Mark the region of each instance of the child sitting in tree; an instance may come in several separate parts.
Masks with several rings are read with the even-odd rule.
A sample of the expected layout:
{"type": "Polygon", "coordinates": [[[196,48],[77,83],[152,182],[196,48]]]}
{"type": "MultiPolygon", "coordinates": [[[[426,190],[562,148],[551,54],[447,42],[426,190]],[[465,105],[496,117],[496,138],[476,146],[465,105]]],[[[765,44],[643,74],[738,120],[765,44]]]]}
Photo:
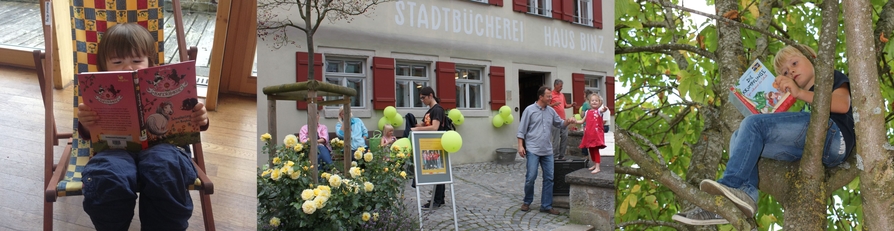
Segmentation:
{"type": "Polygon", "coordinates": [[[579,148],[588,150],[589,155],[594,164],[590,169],[592,174],[597,174],[600,170],[599,165],[601,161],[600,155],[598,150],[606,147],[605,143],[602,113],[608,108],[603,107],[603,101],[599,94],[591,93],[588,97],[588,103],[591,107],[583,113],[583,119],[574,121],[577,124],[586,124],[583,131],[583,136],[579,148]]]}
{"type": "MultiPolygon", "coordinates": [[[[140,202],[139,211],[142,230],[185,230],[188,226],[188,221],[192,214],[193,202],[188,191],[188,185],[192,185],[196,181],[197,175],[187,149],[169,144],[159,144],[137,153],[131,153],[124,150],[107,150],[95,154],[86,165],[82,173],[84,202],[83,207],[97,230],[128,230],[133,216],[138,192],[140,192],[140,202]]],[[[157,65],[155,40],[147,29],[137,24],[117,24],[107,29],[98,45],[97,59],[99,71],[132,71],[157,65]]],[[[78,104],[79,136],[83,139],[89,139],[89,132],[95,125],[109,122],[114,122],[114,118],[101,118],[89,107],[83,104],[78,104]]],[[[192,110],[192,120],[199,125],[202,131],[207,130],[209,121],[204,104],[200,102],[192,110]]]]}
{"type": "MultiPolygon", "coordinates": [[[[807,103],[805,111],[752,115],[745,118],[731,137],[728,162],[722,178],[717,181],[706,179],[699,184],[701,190],[713,195],[720,195],[728,198],[748,217],[753,217],[757,211],[758,185],[759,180],[757,163],[760,157],[791,162],[799,160],[802,156],[806,138],[806,132],[810,118],[809,107],[814,98],[814,65],[795,46],[787,46],[778,52],[773,62],[777,75],[774,85],[781,92],[790,92],[792,96],[807,103]]],[[[849,78],[837,70],[834,74],[831,96],[831,111],[822,160],[825,167],[834,167],[845,161],[853,149],[855,142],[854,123],[850,101],[849,78]]],[[[677,214],[672,217],[676,221],[692,225],[706,225],[725,224],[730,223],[715,213],[697,208],[677,214]]],[[[809,47],[798,45],[809,51],[811,56],[816,57],[815,53],[809,47]]]]}

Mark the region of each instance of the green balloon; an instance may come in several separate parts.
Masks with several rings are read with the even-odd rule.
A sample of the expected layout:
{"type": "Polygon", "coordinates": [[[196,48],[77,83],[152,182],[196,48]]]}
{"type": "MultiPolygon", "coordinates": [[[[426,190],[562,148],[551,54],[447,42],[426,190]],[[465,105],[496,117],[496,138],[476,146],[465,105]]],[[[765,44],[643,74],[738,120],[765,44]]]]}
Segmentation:
{"type": "Polygon", "coordinates": [[[448,131],[443,134],[441,138],[441,142],[442,148],[448,152],[449,153],[454,153],[460,150],[462,146],[462,140],[461,136],[458,132],[454,131],[448,131]]]}
{"type": "Polygon", "coordinates": [[[494,126],[494,127],[498,128],[502,126],[504,123],[504,121],[502,117],[498,115],[497,115],[493,117],[492,122],[494,126]]]}
{"type": "Polygon", "coordinates": [[[514,119],[513,115],[509,114],[508,117],[509,118],[503,118],[505,119],[504,123],[505,121],[505,124],[512,124],[514,120],[514,119]]]}
{"type": "Polygon", "coordinates": [[[582,120],[582,118],[580,114],[575,114],[574,117],[576,120],[582,120]]]}
{"type": "Polygon", "coordinates": [[[499,110],[499,114],[505,119],[509,116],[511,115],[511,108],[508,106],[503,105],[499,110]]]}
{"type": "Polygon", "coordinates": [[[451,118],[453,121],[454,125],[462,125],[464,122],[464,115],[460,115],[460,117],[456,119],[451,118]]]}
{"type": "Polygon", "coordinates": [[[386,117],[382,117],[378,122],[378,126],[379,130],[384,130],[384,125],[389,123],[388,119],[386,117]]]}
{"type": "Polygon", "coordinates": [[[393,106],[389,106],[384,109],[384,113],[385,117],[390,118],[397,114],[397,110],[393,106]]]}
{"type": "Polygon", "coordinates": [[[455,121],[459,120],[462,115],[461,111],[460,111],[457,109],[451,109],[448,113],[448,118],[455,121]]]}
{"type": "Polygon", "coordinates": [[[403,138],[396,140],[392,145],[392,146],[396,146],[400,148],[401,149],[408,149],[412,147],[411,145],[412,145],[411,141],[407,138],[403,138]]]}
{"type": "Polygon", "coordinates": [[[392,126],[396,128],[395,129],[403,125],[404,121],[402,117],[399,113],[395,113],[392,117],[389,118],[389,121],[392,126]]]}

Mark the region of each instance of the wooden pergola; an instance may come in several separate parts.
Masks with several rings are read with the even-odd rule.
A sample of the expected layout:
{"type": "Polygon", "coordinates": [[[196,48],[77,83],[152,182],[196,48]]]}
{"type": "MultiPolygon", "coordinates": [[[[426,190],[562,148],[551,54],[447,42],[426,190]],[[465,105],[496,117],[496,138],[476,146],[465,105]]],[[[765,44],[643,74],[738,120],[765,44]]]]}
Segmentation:
{"type": "MultiPolygon", "coordinates": [[[[309,157],[314,168],[312,168],[312,179],[316,184],[318,179],[318,149],[317,151],[318,137],[317,130],[318,120],[316,116],[318,105],[336,105],[343,104],[345,115],[351,115],[350,105],[352,97],[357,95],[357,90],[334,84],[327,83],[312,79],[307,81],[278,85],[264,87],[262,91],[267,96],[268,104],[268,132],[273,137],[270,142],[270,147],[276,147],[277,138],[276,119],[276,101],[280,100],[297,101],[304,101],[308,102],[307,116],[309,151],[309,157]],[[327,100],[319,101],[318,97],[323,96],[334,96],[343,98],[333,100],[327,100]]],[[[346,116],[347,124],[343,125],[345,137],[344,141],[346,146],[351,144],[351,135],[350,116],[346,116]]],[[[344,148],[344,167],[345,171],[351,167],[350,148],[344,148]]],[[[270,148],[268,155],[268,162],[272,167],[272,161],[275,155],[276,148],[270,148]]]]}

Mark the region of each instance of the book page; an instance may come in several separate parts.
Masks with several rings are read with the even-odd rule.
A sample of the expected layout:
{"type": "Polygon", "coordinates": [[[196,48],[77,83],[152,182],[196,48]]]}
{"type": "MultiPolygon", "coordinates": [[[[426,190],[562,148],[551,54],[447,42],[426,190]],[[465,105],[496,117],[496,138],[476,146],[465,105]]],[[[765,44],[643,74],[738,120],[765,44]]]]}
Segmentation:
{"type": "Polygon", "coordinates": [[[139,151],[146,147],[146,137],[141,133],[133,72],[96,72],[78,74],[78,87],[83,99],[83,103],[97,113],[99,120],[90,132],[94,153],[109,149],[123,149],[131,151],[139,151]]]}
{"type": "Polygon", "coordinates": [[[170,143],[180,146],[199,142],[199,126],[191,120],[192,111],[198,102],[196,88],[195,65],[194,61],[177,63],[165,65],[138,70],[139,86],[141,90],[142,111],[144,122],[148,136],[150,145],[162,143],[170,143]]]}

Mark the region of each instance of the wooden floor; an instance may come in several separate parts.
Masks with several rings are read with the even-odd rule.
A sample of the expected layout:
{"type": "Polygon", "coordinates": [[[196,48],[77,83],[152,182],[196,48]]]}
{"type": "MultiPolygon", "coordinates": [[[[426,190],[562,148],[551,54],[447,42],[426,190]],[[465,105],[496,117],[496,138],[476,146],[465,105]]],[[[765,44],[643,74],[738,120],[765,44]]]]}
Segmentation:
{"type": "MultiPolygon", "coordinates": [[[[31,70],[0,66],[0,131],[0,186],[0,230],[38,230],[42,227],[43,201],[43,168],[44,111],[36,74],[31,70]]],[[[256,230],[256,194],[256,101],[255,97],[221,95],[218,110],[210,113],[211,127],[202,136],[207,172],[215,185],[215,192],[211,197],[217,230],[256,230]]],[[[54,205],[54,220],[55,230],[93,230],[93,225],[82,209],[83,196],[61,197],[54,205]]],[[[72,127],[72,88],[70,84],[63,90],[54,90],[56,120],[60,131],[70,131],[72,127]]],[[[197,192],[193,191],[192,195],[195,207],[190,223],[190,230],[204,230],[204,226],[197,192]]],[[[130,230],[139,230],[139,218],[136,214],[130,230]]],[[[61,150],[57,148],[56,160],[61,150]]]]}
{"type": "MultiPolygon", "coordinates": [[[[9,32],[0,34],[0,44],[24,47],[30,49],[43,49],[44,43],[40,15],[40,9],[38,3],[29,3],[0,0],[0,31],[9,32]]],[[[210,62],[210,56],[215,28],[215,13],[183,11],[183,23],[187,47],[194,46],[198,47],[197,67],[208,67],[210,62]]],[[[179,62],[173,12],[165,11],[164,18],[165,54],[165,63],[179,62]]]]}

